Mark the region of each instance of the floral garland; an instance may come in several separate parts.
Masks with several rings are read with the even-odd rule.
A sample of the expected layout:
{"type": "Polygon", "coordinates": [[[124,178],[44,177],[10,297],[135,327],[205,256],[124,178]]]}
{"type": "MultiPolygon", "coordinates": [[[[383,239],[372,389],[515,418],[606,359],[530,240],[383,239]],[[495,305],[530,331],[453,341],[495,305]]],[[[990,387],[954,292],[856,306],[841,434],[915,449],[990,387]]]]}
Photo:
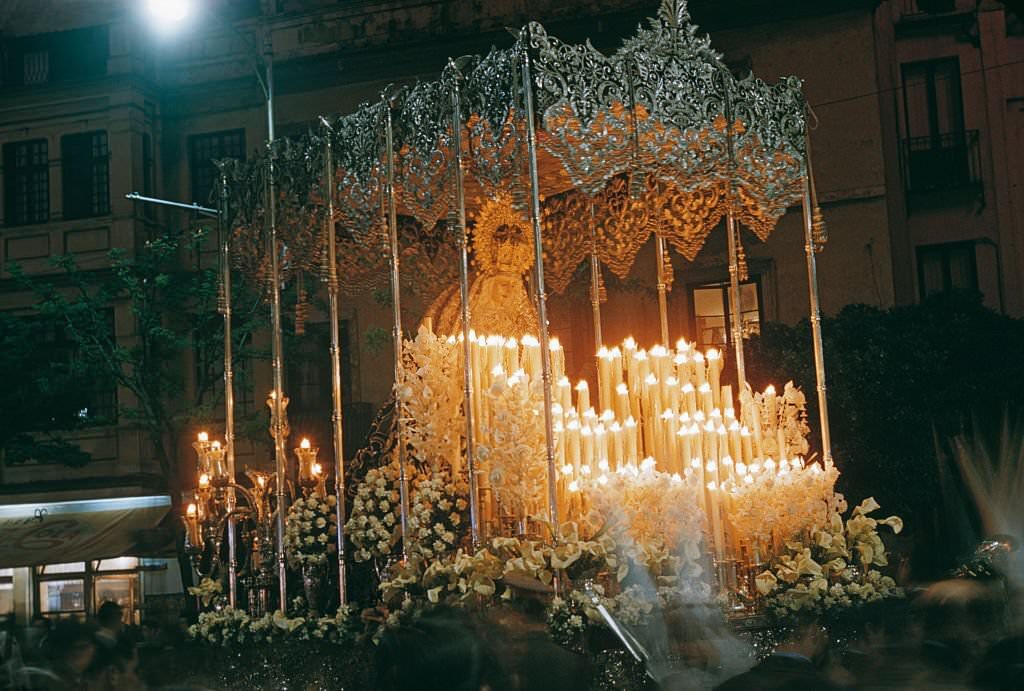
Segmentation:
{"type": "Polygon", "coordinates": [[[844,522],[842,514],[846,509],[845,499],[838,492],[833,498],[827,523],[811,530],[807,542],[787,542],[786,553],[779,556],[770,569],[756,576],[756,588],[761,595],[766,596],[764,604],[768,612],[781,619],[803,610],[820,614],[834,614],[847,609],[883,599],[903,596],[903,592],[891,577],[874,568],[888,565],[886,549],[878,533],[878,526],[887,525],[898,535],[904,525],[898,515],[876,520],[868,515],[880,507],[875,500],[869,497],[852,510],[850,518],[844,522]]]}
{"type": "Polygon", "coordinates": [[[354,642],[357,636],[359,620],[355,613],[346,607],[339,608],[335,615],[315,618],[287,617],[279,611],[254,618],[241,609],[226,607],[219,610],[201,613],[196,624],[189,627],[188,634],[193,639],[220,646],[229,646],[279,642],[283,640],[322,640],[340,644],[354,642]]]}
{"type": "Polygon", "coordinates": [[[337,534],[335,507],[338,499],[333,495],[324,497],[317,492],[313,492],[304,497],[298,497],[289,507],[286,519],[284,542],[289,565],[293,568],[326,564],[329,554],[333,554],[336,550],[334,538],[337,534]]]}

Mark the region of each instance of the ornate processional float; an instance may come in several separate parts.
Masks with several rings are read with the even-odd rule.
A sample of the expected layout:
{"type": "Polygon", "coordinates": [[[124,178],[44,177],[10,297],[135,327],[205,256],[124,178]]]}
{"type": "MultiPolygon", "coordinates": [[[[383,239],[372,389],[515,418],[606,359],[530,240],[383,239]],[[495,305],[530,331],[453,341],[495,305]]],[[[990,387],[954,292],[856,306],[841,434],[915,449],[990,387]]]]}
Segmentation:
{"type": "MultiPolygon", "coordinates": [[[[684,1],[664,0],[656,17],[608,57],[587,44],[565,44],[534,23],[521,29],[513,47],[449,61],[439,80],[389,91],[349,115],[326,119],[306,137],[276,140],[255,160],[222,162],[222,202],[231,210],[224,259],[265,285],[277,306],[282,284],[295,287],[295,332],[301,333],[317,281],[326,283],[331,328],[333,468],[325,467],[307,442],[296,447],[297,475],[286,458],[287,401],[280,376],[268,402],[277,463],[274,475],[251,473],[243,484],[207,438],[197,442],[199,490],[186,518],[188,544],[205,579],[196,592],[217,603],[224,561],[228,562],[228,609],[203,616],[197,633],[241,642],[270,626],[309,628],[340,637],[350,623],[349,571],[371,563],[386,627],[430,604],[483,604],[549,592],[552,619],[569,638],[591,625],[608,625],[637,659],[651,656],[636,632],[646,620],[684,602],[719,600],[734,617],[847,607],[900,592],[878,569],[887,562],[877,525],[901,529],[899,518],[873,520],[874,500],[864,501],[846,521],[830,444],[815,257],[826,241],[810,164],[805,100],[795,77],[770,86],[752,76],[737,80],[691,22],[684,1]],[[746,273],[740,226],[765,241],[786,209],[800,204],[803,220],[820,423],[820,455],[811,456],[803,393],[791,384],[754,393],[746,382],[738,288],[746,273]],[[344,463],[338,314],[343,296],[390,289],[395,382],[393,395],[376,419],[368,447],[344,463]],[[711,232],[728,234],[731,352],[701,351],[668,333],[669,248],[692,261],[711,232]],[[661,340],[644,349],[633,339],[606,345],[600,332],[604,273],[625,277],[653,236],[661,340]],[[548,334],[547,291],[563,292],[588,264],[597,377],[572,383],[566,374],[563,348],[548,334]],[[427,298],[431,308],[415,329],[403,323],[402,292],[427,298]],[[725,358],[732,358],[736,379],[724,381],[725,358]],[[291,617],[301,581],[302,619],[291,617]]],[[[282,367],[279,334],[275,335],[275,372],[282,367]]]]}

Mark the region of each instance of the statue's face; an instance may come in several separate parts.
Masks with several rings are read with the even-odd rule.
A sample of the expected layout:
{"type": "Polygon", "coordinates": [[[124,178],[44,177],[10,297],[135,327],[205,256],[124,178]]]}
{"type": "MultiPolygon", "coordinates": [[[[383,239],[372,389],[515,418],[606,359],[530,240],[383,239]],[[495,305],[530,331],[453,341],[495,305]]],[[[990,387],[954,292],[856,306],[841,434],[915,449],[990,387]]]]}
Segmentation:
{"type": "Polygon", "coordinates": [[[496,228],[493,235],[496,247],[496,266],[499,271],[506,272],[517,272],[521,270],[523,259],[523,253],[530,251],[526,241],[525,229],[518,225],[502,224],[496,228]]]}

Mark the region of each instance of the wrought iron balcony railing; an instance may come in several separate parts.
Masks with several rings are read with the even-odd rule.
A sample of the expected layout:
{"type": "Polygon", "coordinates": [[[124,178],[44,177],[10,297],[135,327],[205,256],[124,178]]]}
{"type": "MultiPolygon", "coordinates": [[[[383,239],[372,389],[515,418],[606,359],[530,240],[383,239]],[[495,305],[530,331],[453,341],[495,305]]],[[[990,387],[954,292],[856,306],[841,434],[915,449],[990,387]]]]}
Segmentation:
{"type": "Polygon", "coordinates": [[[982,182],[979,143],[979,134],[977,130],[965,130],[937,135],[905,139],[902,143],[902,160],[905,186],[908,193],[915,194],[967,188],[980,188],[982,182]]]}

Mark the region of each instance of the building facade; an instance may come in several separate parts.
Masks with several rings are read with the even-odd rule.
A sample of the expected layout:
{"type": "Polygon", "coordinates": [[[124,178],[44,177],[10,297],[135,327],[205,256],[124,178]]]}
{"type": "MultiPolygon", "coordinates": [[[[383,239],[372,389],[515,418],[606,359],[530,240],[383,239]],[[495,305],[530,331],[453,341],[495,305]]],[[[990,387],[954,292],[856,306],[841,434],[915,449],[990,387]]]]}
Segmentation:
{"type": "MultiPolygon", "coordinates": [[[[154,30],[133,2],[39,0],[1,8],[3,69],[0,85],[0,267],[14,261],[30,274],[52,273],[51,257],[72,253],[83,268],[102,271],[113,248],[136,253],[155,231],[187,225],[188,219],[124,199],[128,192],[206,204],[216,173],[210,159],[248,156],[267,138],[266,103],[253,69],[269,46],[275,64],[277,137],[305,132],[320,114],[347,112],[388,85],[437,76],[447,58],[511,43],[505,27],[539,19],[552,34],[611,50],[657,7],[655,0],[576,0],[561,3],[379,0],[223,0],[175,32],[154,30]]],[[[813,154],[819,194],[830,231],[829,245],[819,257],[822,308],[829,315],[854,302],[889,308],[951,289],[978,289],[990,308],[1024,317],[1024,23],[994,0],[846,0],[830,3],[693,0],[690,13],[737,73],[751,70],[767,81],[799,75],[814,113],[813,154]]],[[[0,466],[0,503],[28,508],[35,502],[160,494],[167,487],[143,432],[112,412],[133,405],[129,391],[117,387],[87,392],[83,412],[97,423],[72,436],[94,460],[78,470],[40,460],[0,466]]],[[[130,593],[181,588],[148,561],[85,561],[69,565],[20,564],[0,572],[0,609],[22,614],[90,612],[102,596],[108,566],[129,580],[130,593]]],[[[766,244],[743,232],[751,279],[743,286],[742,317],[750,332],[766,321],[795,322],[808,314],[801,211],[792,209],[766,244]]],[[[724,234],[716,233],[692,264],[673,254],[670,331],[705,345],[725,345],[729,324],[724,234]]],[[[348,437],[355,446],[372,412],[390,393],[391,353],[368,342],[367,335],[390,326],[390,310],[364,295],[343,306],[348,437]]],[[[300,355],[286,365],[296,435],[326,428],[329,407],[327,329],[315,313],[300,355]]],[[[606,342],[630,336],[652,343],[658,333],[652,244],[642,250],[628,282],[611,283],[603,310],[606,342]]],[[[592,324],[585,284],[551,300],[551,327],[565,345],[569,371],[582,375],[592,363],[592,324]]],[[[256,361],[237,394],[243,405],[259,410],[270,383],[270,368],[256,361]]],[[[28,312],[32,300],[4,267],[0,272],[0,310],[28,312]]],[[[137,335],[129,304],[112,304],[111,327],[126,345],[137,335]]],[[[239,466],[268,464],[268,446],[243,440],[238,446],[239,466]]],[[[410,298],[408,324],[411,328],[423,307],[410,298]]]]}

